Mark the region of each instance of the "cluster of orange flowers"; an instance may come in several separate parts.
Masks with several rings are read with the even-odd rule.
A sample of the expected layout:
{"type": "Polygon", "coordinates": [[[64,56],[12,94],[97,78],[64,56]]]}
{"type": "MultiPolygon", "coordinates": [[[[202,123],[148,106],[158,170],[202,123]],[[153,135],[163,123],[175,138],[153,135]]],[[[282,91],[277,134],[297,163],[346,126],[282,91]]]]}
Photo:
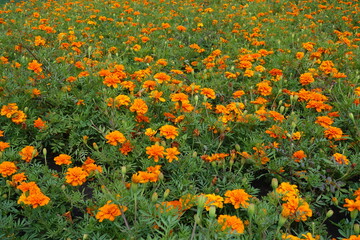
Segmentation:
{"type": "Polygon", "coordinates": [[[252,196],[247,193],[242,189],[237,189],[233,190],[229,190],[224,194],[225,198],[215,194],[205,194],[206,200],[205,205],[205,209],[209,211],[211,206],[214,206],[218,208],[223,208],[223,203],[229,203],[233,205],[235,209],[237,209],[241,207],[246,208],[249,206],[249,201],[252,196]]]}
{"type": "Polygon", "coordinates": [[[158,165],[154,166],[148,167],[146,172],[142,171],[140,171],[137,173],[132,175],[132,182],[135,183],[140,183],[153,182],[157,182],[162,174],[160,170],[161,166],[162,165],[158,165]]]}
{"type": "Polygon", "coordinates": [[[291,185],[291,184],[287,182],[282,182],[276,189],[276,193],[280,194],[281,198],[284,202],[282,205],[282,216],[286,217],[287,218],[292,219],[298,222],[301,221],[306,221],[308,217],[312,217],[312,210],[311,210],[309,205],[304,199],[299,196],[299,190],[298,190],[296,185],[291,185]]]}
{"type": "Polygon", "coordinates": [[[356,196],[355,200],[353,200],[346,198],[345,201],[344,207],[348,208],[348,211],[360,211],[360,188],[356,190],[353,195],[356,196]]]}
{"type": "Polygon", "coordinates": [[[16,103],[10,103],[6,105],[4,105],[2,106],[0,114],[3,116],[6,116],[7,118],[11,118],[11,121],[17,124],[24,123],[26,120],[27,116],[23,111],[19,110],[18,111],[18,107],[16,103]]]}

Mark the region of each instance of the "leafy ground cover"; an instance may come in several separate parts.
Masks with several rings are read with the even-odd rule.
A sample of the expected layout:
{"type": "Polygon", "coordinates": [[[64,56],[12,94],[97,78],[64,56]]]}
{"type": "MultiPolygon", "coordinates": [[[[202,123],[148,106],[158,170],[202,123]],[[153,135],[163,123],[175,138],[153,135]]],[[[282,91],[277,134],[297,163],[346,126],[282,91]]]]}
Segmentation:
{"type": "Polygon", "coordinates": [[[0,151],[1,239],[360,239],[359,211],[360,207],[360,88],[359,75],[360,7],[358,1],[299,0],[295,1],[233,0],[194,1],[142,0],[120,1],[105,0],[51,1],[32,0],[2,4],[0,12],[0,151]]]}

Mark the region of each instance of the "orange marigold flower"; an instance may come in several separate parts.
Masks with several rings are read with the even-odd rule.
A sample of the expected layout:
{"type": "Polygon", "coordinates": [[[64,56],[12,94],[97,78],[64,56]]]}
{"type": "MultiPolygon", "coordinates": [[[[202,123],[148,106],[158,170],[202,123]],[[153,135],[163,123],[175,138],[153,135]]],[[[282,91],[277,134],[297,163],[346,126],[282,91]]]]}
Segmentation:
{"type": "Polygon", "coordinates": [[[40,118],[36,118],[38,119],[34,120],[34,127],[40,129],[40,130],[46,128],[46,121],[44,121],[40,118]]]}
{"type": "Polygon", "coordinates": [[[310,208],[308,203],[304,200],[303,199],[296,196],[290,196],[285,203],[282,204],[282,212],[281,214],[285,217],[289,217],[287,218],[293,219],[298,222],[301,221],[306,221],[307,217],[311,217],[312,215],[312,211],[310,208]]]}
{"type": "Polygon", "coordinates": [[[188,29],[187,28],[181,25],[180,25],[176,27],[176,29],[182,32],[184,32],[188,29]]]}
{"type": "Polygon", "coordinates": [[[10,147],[10,144],[6,142],[0,141],[0,152],[3,152],[5,149],[10,147]]]}
{"type": "Polygon", "coordinates": [[[66,154],[60,154],[60,155],[54,158],[55,164],[60,165],[64,165],[62,164],[68,165],[72,163],[71,159],[72,157],[66,154]]]}
{"type": "Polygon", "coordinates": [[[167,148],[164,154],[165,154],[166,158],[169,162],[172,162],[174,160],[178,160],[178,157],[175,156],[180,154],[180,153],[176,147],[172,147],[174,148],[167,148]]]}
{"type": "Polygon", "coordinates": [[[1,173],[3,177],[5,177],[9,176],[13,174],[17,171],[17,167],[16,166],[13,162],[5,161],[0,164],[0,175],[1,173]]]}
{"type": "Polygon", "coordinates": [[[119,96],[115,97],[114,101],[115,107],[120,108],[118,107],[124,106],[128,106],[130,103],[131,102],[130,97],[129,97],[126,95],[117,95],[119,96]]]}
{"type": "Polygon", "coordinates": [[[43,194],[40,190],[41,189],[30,189],[28,194],[24,192],[19,198],[18,201],[19,205],[22,201],[24,204],[31,205],[32,205],[33,208],[37,208],[39,206],[43,206],[48,204],[50,200],[50,198],[43,194]]]}
{"type": "Polygon", "coordinates": [[[45,39],[40,36],[35,36],[34,45],[37,46],[41,46],[45,45],[46,41],[45,39]]]}
{"type": "Polygon", "coordinates": [[[107,143],[109,143],[110,145],[117,146],[120,142],[121,144],[125,142],[126,140],[125,136],[120,132],[116,130],[116,131],[111,132],[104,137],[108,140],[107,143]]]}
{"type": "Polygon", "coordinates": [[[128,209],[126,206],[120,206],[120,208],[119,207],[119,206],[115,204],[111,204],[111,201],[108,201],[105,205],[100,208],[99,207],[99,211],[96,215],[95,218],[99,220],[99,222],[101,222],[105,219],[107,219],[111,221],[114,221],[117,216],[119,216],[128,209]],[[121,211],[120,209],[121,208],[121,211]]]}
{"type": "Polygon", "coordinates": [[[303,85],[307,85],[315,81],[315,80],[312,73],[308,72],[308,73],[301,74],[299,80],[299,82],[303,85]]]}
{"type": "Polygon", "coordinates": [[[360,96],[360,87],[357,87],[354,91],[354,93],[358,96],[360,96]]]}
{"type": "Polygon", "coordinates": [[[334,153],[336,154],[332,154],[334,155],[332,156],[335,161],[340,164],[343,164],[348,165],[349,163],[349,161],[345,155],[338,153],[334,153]]]}
{"type": "Polygon", "coordinates": [[[160,135],[165,137],[167,139],[175,139],[176,136],[178,136],[177,128],[178,130],[178,128],[171,125],[165,125],[161,127],[160,128],[160,135]]]}
{"type": "Polygon", "coordinates": [[[302,159],[307,157],[307,156],[304,152],[303,150],[299,150],[299,151],[294,152],[292,156],[293,157],[295,162],[300,162],[301,159],[302,161],[302,159]]]}
{"type": "Polygon", "coordinates": [[[348,208],[348,211],[352,211],[356,210],[360,211],[360,201],[358,200],[351,200],[346,198],[345,200],[346,204],[344,204],[344,207],[348,208]]]}
{"type": "Polygon", "coordinates": [[[228,229],[230,230],[230,233],[234,234],[239,233],[237,234],[242,234],[244,231],[244,225],[243,221],[239,218],[235,216],[225,215],[220,215],[218,218],[218,223],[222,226],[220,230],[224,231],[228,229]]]}
{"type": "Polygon", "coordinates": [[[12,116],[12,117],[11,121],[17,124],[19,124],[25,122],[26,120],[27,115],[22,111],[20,110],[16,111],[12,116]]]}
{"type": "Polygon", "coordinates": [[[277,193],[282,195],[284,197],[281,199],[285,201],[292,196],[297,196],[299,192],[296,185],[292,185],[288,182],[283,182],[277,187],[276,191],[277,193]]]}
{"type": "Polygon", "coordinates": [[[201,90],[201,94],[207,97],[207,98],[214,99],[216,98],[216,95],[214,90],[210,88],[204,88],[201,90]]]}
{"type": "Polygon", "coordinates": [[[236,209],[240,208],[240,206],[247,208],[249,205],[248,201],[252,196],[246,193],[245,190],[241,189],[237,189],[229,191],[230,190],[225,193],[225,198],[226,196],[224,203],[231,203],[234,207],[236,209]]]}
{"type": "Polygon", "coordinates": [[[239,91],[235,91],[233,94],[234,99],[235,98],[239,98],[245,94],[246,93],[242,90],[237,90],[239,91]]]}
{"type": "Polygon", "coordinates": [[[119,148],[119,150],[122,154],[127,155],[128,155],[128,153],[132,151],[135,148],[131,145],[130,141],[127,141],[123,143],[121,148],[119,148]]]}
{"type": "Polygon", "coordinates": [[[271,94],[272,88],[269,84],[270,82],[266,80],[265,80],[255,85],[258,87],[257,91],[263,96],[267,96],[271,94]]]}
{"type": "Polygon", "coordinates": [[[161,85],[161,83],[170,81],[171,77],[165,73],[163,72],[159,72],[161,73],[157,73],[154,75],[154,79],[156,79],[158,83],[160,83],[161,85]]]}
{"type": "Polygon", "coordinates": [[[36,147],[31,146],[27,146],[23,148],[19,153],[23,160],[27,161],[25,162],[30,162],[32,159],[38,155],[38,151],[34,148],[36,147]]]}
{"type": "Polygon", "coordinates": [[[35,182],[22,182],[18,187],[17,185],[17,189],[21,190],[22,192],[31,191],[40,191],[40,189],[35,182]]]}
{"type": "Polygon", "coordinates": [[[89,174],[96,171],[100,173],[102,172],[102,167],[95,164],[95,160],[94,160],[89,157],[87,157],[87,158],[82,166],[82,169],[88,173],[89,174]]]}
{"type": "Polygon", "coordinates": [[[135,112],[139,115],[144,115],[148,110],[148,106],[147,106],[145,101],[141,99],[135,99],[134,102],[130,108],[129,108],[131,112],[135,112]]]}
{"type": "Polygon", "coordinates": [[[35,73],[39,73],[42,72],[42,67],[41,69],[42,64],[40,64],[37,60],[33,60],[32,62],[28,64],[28,69],[34,71],[35,73]]]}
{"type": "Polygon", "coordinates": [[[148,158],[152,158],[153,157],[155,162],[158,162],[159,158],[163,158],[164,156],[164,147],[156,144],[148,147],[146,147],[146,153],[149,155],[148,158]]]}
{"type": "Polygon", "coordinates": [[[66,182],[72,185],[72,186],[76,186],[81,185],[86,182],[86,178],[87,178],[89,174],[80,167],[74,167],[72,168],[68,168],[67,172],[64,174],[66,174],[65,179],[66,177],[66,182]]]}
{"type": "Polygon", "coordinates": [[[340,128],[329,126],[329,128],[328,126],[324,132],[325,137],[328,139],[340,140],[342,138],[343,134],[342,130],[340,128]]]}
{"type": "Polygon", "coordinates": [[[170,97],[171,97],[171,101],[176,102],[182,101],[180,102],[188,101],[188,95],[187,95],[183,93],[174,93],[176,94],[171,94],[170,97]]]}
{"type": "Polygon", "coordinates": [[[334,122],[330,117],[326,116],[318,116],[316,119],[315,123],[320,125],[321,126],[326,128],[327,127],[328,127],[334,122]]]}
{"type": "Polygon", "coordinates": [[[15,173],[12,177],[12,182],[16,184],[23,182],[26,180],[27,180],[27,178],[24,172],[16,174],[15,173]]]}
{"type": "Polygon", "coordinates": [[[103,83],[107,86],[110,87],[117,88],[121,81],[119,77],[115,74],[110,74],[112,75],[105,76],[103,83]]]}
{"type": "Polygon", "coordinates": [[[224,198],[218,195],[212,194],[206,194],[205,197],[206,197],[205,208],[208,212],[210,210],[210,206],[214,206],[219,208],[223,208],[223,204],[224,198]]]}

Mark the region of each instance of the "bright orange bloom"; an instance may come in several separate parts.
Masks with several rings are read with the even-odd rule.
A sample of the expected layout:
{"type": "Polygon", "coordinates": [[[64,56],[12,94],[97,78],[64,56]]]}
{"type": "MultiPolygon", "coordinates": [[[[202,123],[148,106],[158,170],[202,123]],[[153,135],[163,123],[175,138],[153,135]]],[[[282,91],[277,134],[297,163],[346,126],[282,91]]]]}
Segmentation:
{"type": "Polygon", "coordinates": [[[328,127],[334,122],[330,117],[326,116],[318,116],[316,119],[315,123],[320,125],[321,126],[326,128],[327,127],[328,127]]]}
{"type": "Polygon", "coordinates": [[[313,74],[310,72],[302,74],[301,73],[299,80],[299,82],[303,85],[307,85],[315,81],[314,77],[313,79],[313,74]]]}
{"type": "Polygon", "coordinates": [[[277,187],[276,191],[277,193],[282,195],[283,196],[282,200],[285,201],[287,201],[287,199],[293,196],[297,196],[299,192],[296,185],[292,185],[288,182],[283,182],[277,187]]]}
{"type": "Polygon", "coordinates": [[[95,160],[94,160],[89,157],[88,156],[81,168],[89,174],[96,171],[97,172],[101,173],[102,171],[102,167],[98,165],[95,164],[95,160]]]}
{"type": "Polygon", "coordinates": [[[132,151],[134,148],[130,142],[131,141],[127,141],[123,143],[121,148],[119,148],[119,150],[122,154],[127,155],[128,155],[128,153],[132,151]]]}
{"type": "Polygon", "coordinates": [[[210,206],[214,206],[219,208],[223,208],[223,204],[224,200],[221,196],[213,194],[206,194],[205,196],[207,200],[206,200],[205,204],[205,208],[208,212],[210,210],[210,206]]]}
{"type": "Polygon", "coordinates": [[[187,28],[181,25],[180,25],[176,27],[176,29],[182,32],[184,32],[188,29],[187,28]]]}
{"type": "Polygon", "coordinates": [[[346,204],[344,204],[344,207],[348,208],[348,211],[352,211],[356,210],[360,211],[360,200],[351,200],[346,198],[345,200],[346,204]]]}
{"type": "Polygon", "coordinates": [[[245,94],[246,93],[242,90],[237,90],[239,91],[235,91],[233,94],[234,99],[235,98],[239,98],[245,94]]]}
{"type": "Polygon", "coordinates": [[[236,209],[240,208],[240,206],[247,208],[249,204],[248,201],[252,196],[248,194],[242,189],[234,189],[236,190],[227,191],[225,194],[226,197],[224,203],[231,203],[234,207],[236,209]]]}
{"type": "Polygon", "coordinates": [[[13,174],[17,171],[17,167],[16,166],[13,162],[5,161],[0,164],[0,175],[1,173],[3,177],[5,177],[9,176],[13,174]]]}
{"type": "Polygon", "coordinates": [[[40,129],[40,130],[45,128],[46,126],[46,121],[44,121],[40,118],[39,118],[35,120],[34,123],[34,127],[40,129]]]}
{"type": "Polygon", "coordinates": [[[10,147],[10,144],[6,142],[0,141],[0,152],[3,152],[5,149],[10,147]]]}
{"type": "Polygon", "coordinates": [[[224,231],[228,229],[230,230],[230,233],[234,234],[239,233],[237,234],[242,234],[244,231],[244,225],[243,221],[239,218],[235,216],[225,215],[220,215],[218,218],[218,223],[222,226],[220,230],[224,231]]]}
{"type": "Polygon", "coordinates": [[[161,83],[170,81],[171,77],[165,73],[163,72],[159,72],[161,73],[157,73],[154,75],[154,79],[156,79],[158,83],[160,83],[161,85],[161,83]]]}
{"type": "Polygon", "coordinates": [[[17,185],[17,189],[21,190],[22,192],[31,191],[40,191],[40,189],[35,182],[22,182],[18,187],[17,185]]]}
{"type": "Polygon", "coordinates": [[[324,132],[325,137],[328,139],[340,140],[342,138],[343,134],[342,130],[340,128],[329,126],[329,128],[328,126],[324,132]]]}
{"type": "Polygon", "coordinates": [[[22,111],[20,110],[16,111],[12,116],[12,117],[11,121],[17,124],[19,124],[25,122],[26,120],[27,115],[22,111]]]}
{"type": "Polygon", "coordinates": [[[135,99],[134,102],[130,108],[129,108],[131,112],[135,112],[139,115],[144,115],[148,110],[148,106],[147,106],[145,101],[141,99],[135,99]]]}
{"type": "Polygon", "coordinates": [[[340,164],[343,164],[348,165],[349,163],[349,161],[345,155],[338,153],[334,153],[336,154],[332,154],[334,155],[332,156],[335,161],[340,164]]]}
{"type": "Polygon", "coordinates": [[[42,67],[41,69],[42,64],[40,64],[37,60],[33,60],[32,62],[28,64],[28,69],[33,71],[38,74],[38,73],[42,72],[42,67]]]}
{"type": "Polygon", "coordinates": [[[360,235],[355,236],[357,235],[352,235],[348,238],[344,238],[341,240],[360,240],[360,235]]]}
{"type": "Polygon", "coordinates": [[[71,159],[72,157],[66,154],[60,154],[60,155],[54,158],[55,164],[60,165],[64,165],[62,164],[68,165],[72,163],[71,159]]]}
{"type": "Polygon", "coordinates": [[[126,140],[125,136],[120,132],[118,131],[115,131],[111,132],[104,137],[108,140],[107,143],[109,143],[110,145],[117,146],[120,142],[121,144],[125,142],[126,140]]]}
{"type": "Polygon", "coordinates": [[[41,46],[45,45],[46,41],[45,39],[44,39],[40,36],[36,36],[34,41],[34,45],[37,46],[41,46]]]}
{"type": "Polygon", "coordinates": [[[38,151],[32,146],[27,146],[23,148],[19,153],[23,160],[27,161],[25,162],[30,162],[32,159],[38,155],[38,151]]]}
{"type": "Polygon", "coordinates": [[[299,150],[299,151],[294,152],[292,156],[293,157],[295,162],[300,162],[301,159],[302,161],[302,159],[307,157],[307,156],[304,152],[303,150],[299,150]]]}
{"type": "Polygon", "coordinates": [[[272,88],[269,84],[270,82],[266,80],[265,80],[255,85],[258,87],[257,91],[263,96],[267,96],[271,94],[272,88]]]}
{"type": "Polygon", "coordinates": [[[146,147],[146,153],[149,155],[148,158],[152,158],[153,157],[155,162],[158,162],[159,158],[163,158],[164,156],[164,147],[156,144],[148,147],[146,147]]]}
{"type": "Polygon", "coordinates": [[[172,162],[174,160],[178,160],[178,156],[177,158],[176,155],[180,154],[180,153],[176,147],[172,147],[174,148],[167,148],[165,153],[164,153],[169,162],[172,162]]]}
{"type": "Polygon", "coordinates": [[[161,167],[161,165],[158,165],[154,166],[148,167],[146,172],[142,171],[140,171],[137,173],[132,175],[132,182],[135,183],[140,183],[153,182],[157,182],[161,173],[160,169],[161,167]]]}
{"type": "Polygon", "coordinates": [[[72,185],[72,186],[76,186],[81,185],[86,182],[86,178],[87,178],[89,174],[80,167],[74,167],[72,168],[68,168],[67,172],[64,174],[66,174],[65,179],[66,177],[66,182],[72,185]]]}
{"type": "Polygon", "coordinates": [[[7,105],[2,106],[1,111],[1,115],[4,116],[4,114],[7,118],[11,118],[13,114],[17,112],[18,108],[17,104],[15,103],[10,103],[7,105]]]}
{"type": "Polygon", "coordinates": [[[301,221],[306,221],[307,217],[311,217],[312,215],[312,211],[310,208],[308,203],[304,200],[303,199],[296,196],[290,196],[285,203],[282,204],[282,216],[292,219],[293,219],[298,222],[301,221]]]}
{"type": "Polygon", "coordinates": [[[24,172],[16,174],[15,173],[12,177],[12,182],[16,184],[23,182],[26,180],[27,180],[27,178],[24,172]]]}
{"type": "Polygon", "coordinates": [[[19,197],[18,201],[19,205],[22,201],[24,204],[31,205],[32,205],[33,208],[37,208],[39,206],[43,206],[48,204],[50,200],[50,198],[43,194],[40,190],[29,190],[29,193],[25,193],[25,192],[19,197]]]}
{"type": "Polygon", "coordinates": [[[103,82],[106,86],[110,87],[117,88],[121,81],[119,77],[117,75],[113,74],[106,76],[105,77],[103,82]]]}
{"type": "Polygon", "coordinates": [[[207,98],[214,99],[216,98],[216,95],[214,90],[210,88],[204,88],[201,90],[201,94],[207,97],[207,98]]]}
{"type": "Polygon", "coordinates": [[[165,137],[167,139],[175,139],[176,136],[178,136],[177,128],[178,130],[178,128],[171,125],[165,125],[161,127],[160,128],[160,135],[165,137]]]}
{"type": "Polygon", "coordinates": [[[114,221],[117,216],[119,216],[128,209],[126,206],[120,206],[120,209],[119,206],[115,204],[111,204],[111,201],[108,201],[105,205],[100,208],[99,207],[99,211],[96,215],[95,218],[99,220],[99,222],[101,222],[105,219],[107,219],[111,221],[114,221]],[[121,207],[122,213],[120,210],[121,207]]]}
{"type": "Polygon", "coordinates": [[[126,95],[117,95],[119,96],[115,97],[114,101],[115,107],[119,108],[119,107],[123,106],[127,106],[129,105],[131,101],[129,97],[126,95]]]}

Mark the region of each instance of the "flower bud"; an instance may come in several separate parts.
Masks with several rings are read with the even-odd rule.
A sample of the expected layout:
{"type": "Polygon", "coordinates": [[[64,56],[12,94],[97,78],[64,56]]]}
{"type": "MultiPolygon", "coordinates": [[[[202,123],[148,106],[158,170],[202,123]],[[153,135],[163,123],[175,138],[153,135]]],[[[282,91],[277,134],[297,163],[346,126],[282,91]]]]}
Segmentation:
{"type": "Polygon", "coordinates": [[[123,175],[125,175],[127,171],[127,170],[126,166],[122,166],[121,169],[122,176],[123,175]]]}
{"type": "Polygon", "coordinates": [[[206,196],[202,195],[201,195],[197,197],[197,206],[200,208],[204,208],[205,203],[207,199],[206,196]]]}
{"type": "Polygon", "coordinates": [[[334,213],[334,211],[333,210],[329,210],[326,214],[326,218],[330,218],[334,213]]]}
{"type": "Polygon", "coordinates": [[[83,234],[83,240],[84,240],[88,239],[89,235],[90,234],[83,234]]]}
{"type": "Polygon", "coordinates": [[[250,203],[247,209],[250,219],[254,216],[255,211],[256,207],[255,204],[251,203],[250,203]]]}
{"type": "Polygon", "coordinates": [[[158,200],[158,196],[157,192],[154,192],[152,195],[151,200],[152,202],[156,202],[158,200]]]}
{"type": "Polygon", "coordinates": [[[158,176],[158,178],[160,181],[164,180],[164,176],[163,173],[160,172],[158,176]]]}
{"type": "Polygon", "coordinates": [[[164,193],[164,196],[163,196],[165,200],[169,195],[170,193],[170,189],[166,189],[164,193]]]}
{"type": "Polygon", "coordinates": [[[278,187],[278,179],[277,178],[273,178],[271,182],[271,185],[274,190],[278,187]]]}
{"type": "Polygon", "coordinates": [[[240,151],[240,149],[241,149],[239,144],[236,144],[235,147],[236,151],[240,151]]]}
{"type": "Polygon", "coordinates": [[[209,210],[209,214],[210,218],[215,218],[216,216],[216,206],[212,205],[211,205],[209,210]]]}
{"type": "Polygon", "coordinates": [[[194,217],[194,221],[195,219],[196,224],[201,225],[201,218],[197,215],[199,214],[195,214],[194,217]]]}
{"type": "Polygon", "coordinates": [[[99,148],[97,144],[96,143],[96,142],[93,143],[93,147],[97,152],[99,149],[99,148]]]}
{"type": "Polygon", "coordinates": [[[136,183],[131,183],[131,190],[134,192],[136,192],[138,188],[138,184],[136,183]]]}
{"type": "Polygon", "coordinates": [[[43,148],[43,154],[46,158],[47,153],[47,149],[45,148],[43,148]]]}
{"type": "Polygon", "coordinates": [[[353,220],[357,217],[358,213],[358,210],[356,209],[352,211],[351,210],[350,215],[352,220],[353,220]]]}
{"type": "Polygon", "coordinates": [[[279,111],[281,114],[284,113],[285,109],[285,107],[283,106],[281,106],[279,111]]]}
{"type": "Polygon", "coordinates": [[[65,184],[64,186],[63,184],[61,187],[61,191],[62,189],[64,191],[66,188],[65,184]]]}
{"type": "Polygon", "coordinates": [[[199,98],[199,96],[197,95],[194,96],[195,105],[197,105],[199,98]]]}
{"type": "Polygon", "coordinates": [[[283,216],[280,214],[278,223],[278,227],[281,228],[285,223],[287,219],[287,218],[283,216]]]}
{"type": "Polygon", "coordinates": [[[359,235],[360,231],[360,225],[356,223],[355,225],[354,223],[354,231],[355,235],[359,235]]]}
{"type": "Polygon", "coordinates": [[[355,124],[355,121],[353,113],[349,113],[349,118],[351,119],[354,124],[355,124]]]}

